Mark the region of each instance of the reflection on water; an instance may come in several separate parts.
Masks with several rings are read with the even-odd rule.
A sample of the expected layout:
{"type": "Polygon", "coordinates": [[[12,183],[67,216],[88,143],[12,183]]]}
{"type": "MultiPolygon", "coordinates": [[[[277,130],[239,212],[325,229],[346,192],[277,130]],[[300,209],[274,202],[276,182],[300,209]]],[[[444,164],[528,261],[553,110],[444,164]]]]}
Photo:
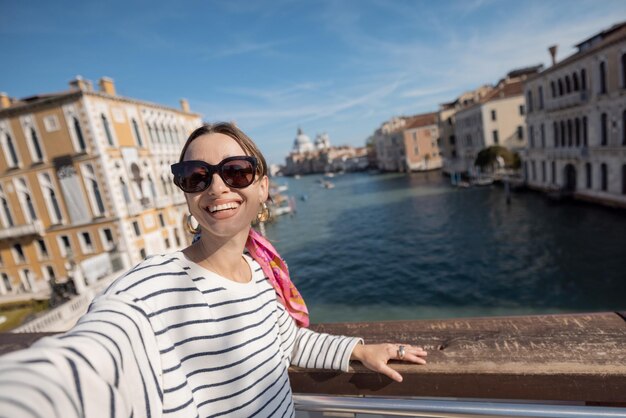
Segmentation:
{"type": "Polygon", "coordinates": [[[318,176],[278,180],[289,185],[289,194],[297,199],[297,214],[267,226],[267,234],[287,261],[294,280],[305,297],[315,322],[372,320],[518,314],[548,312],[615,310],[626,309],[626,214],[586,205],[551,205],[541,196],[533,193],[515,194],[511,205],[507,205],[501,188],[452,189],[438,172],[406,175],[390,174],[382,175],[350,174],[334,177],[335,189],[320,188],[318,176]],[[307,195],[306,202],[297,198],[307,195]]]}

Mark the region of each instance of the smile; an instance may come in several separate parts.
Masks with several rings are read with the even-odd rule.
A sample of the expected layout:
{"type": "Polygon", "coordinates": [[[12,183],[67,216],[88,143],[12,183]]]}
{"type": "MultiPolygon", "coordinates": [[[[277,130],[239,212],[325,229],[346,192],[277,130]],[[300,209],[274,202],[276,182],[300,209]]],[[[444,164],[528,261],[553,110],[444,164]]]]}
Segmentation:
{"type": "Polygon", "coordinates": [[[226,210],[236,209],[241,205],[238,203],[234,202],[230,202],[228,203],[212,206],[207,207],[206,210],[211,213],[214,213],[226,210]]]}

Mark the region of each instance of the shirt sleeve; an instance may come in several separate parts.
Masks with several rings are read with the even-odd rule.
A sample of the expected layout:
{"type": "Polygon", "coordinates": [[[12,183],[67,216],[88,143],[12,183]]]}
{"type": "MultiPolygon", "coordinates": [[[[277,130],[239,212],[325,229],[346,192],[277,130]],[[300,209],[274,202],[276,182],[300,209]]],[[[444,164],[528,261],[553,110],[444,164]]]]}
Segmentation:
{"type": "Polygon", "coordinates": [[[155,336],[149,321],[140,305],[120,295],[98,298],[75,327],[66,333],[58,336],[43,338],[29,348],[0,357],[0,411],[10,417],[130,417],[152,417],[161,415],[163,399],[160,358],[155,336]]]}
{"type": "Polygon", "coordinates": [[[279,301],[278,306],[278,320],[282,351],[287,357],[289,364],[304,368],[338,370],[348,372],[351,354],[356,344],[363,343],[361,338],[331,335],[312,331],[306,328],[298,327],[295,321],[279,301]]]}

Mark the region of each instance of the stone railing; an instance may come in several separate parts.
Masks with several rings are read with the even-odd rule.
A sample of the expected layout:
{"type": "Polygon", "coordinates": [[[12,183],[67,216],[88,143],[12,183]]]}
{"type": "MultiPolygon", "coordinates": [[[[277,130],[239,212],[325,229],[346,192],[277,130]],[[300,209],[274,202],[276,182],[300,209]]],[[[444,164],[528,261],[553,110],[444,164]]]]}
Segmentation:
{"type": "Polygon", "coordinates": [[[10,238],[17,238],[25,236],[36,235],[42,235],[45,230],[43,224],[41,220],[35,220],[32,224],[24,225],[18,225],[6,228],[0,229],[0,240],[10,238]]]}

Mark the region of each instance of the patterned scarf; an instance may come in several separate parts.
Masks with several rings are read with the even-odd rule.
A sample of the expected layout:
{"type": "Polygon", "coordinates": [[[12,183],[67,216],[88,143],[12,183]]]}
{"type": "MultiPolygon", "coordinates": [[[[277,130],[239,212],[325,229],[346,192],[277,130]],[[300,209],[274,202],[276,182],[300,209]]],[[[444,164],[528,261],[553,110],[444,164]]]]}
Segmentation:
{"type": "Polygon", "coordinates": [[[302,297],[291,280],[286,263],[281,258],[276,250],[270,242],[251,227],[246,244],[245,245],[254,260],[257,261],[273,286],[282,304],[300,327],[309,327],[309,315],[308,310],[302,297]]]}

